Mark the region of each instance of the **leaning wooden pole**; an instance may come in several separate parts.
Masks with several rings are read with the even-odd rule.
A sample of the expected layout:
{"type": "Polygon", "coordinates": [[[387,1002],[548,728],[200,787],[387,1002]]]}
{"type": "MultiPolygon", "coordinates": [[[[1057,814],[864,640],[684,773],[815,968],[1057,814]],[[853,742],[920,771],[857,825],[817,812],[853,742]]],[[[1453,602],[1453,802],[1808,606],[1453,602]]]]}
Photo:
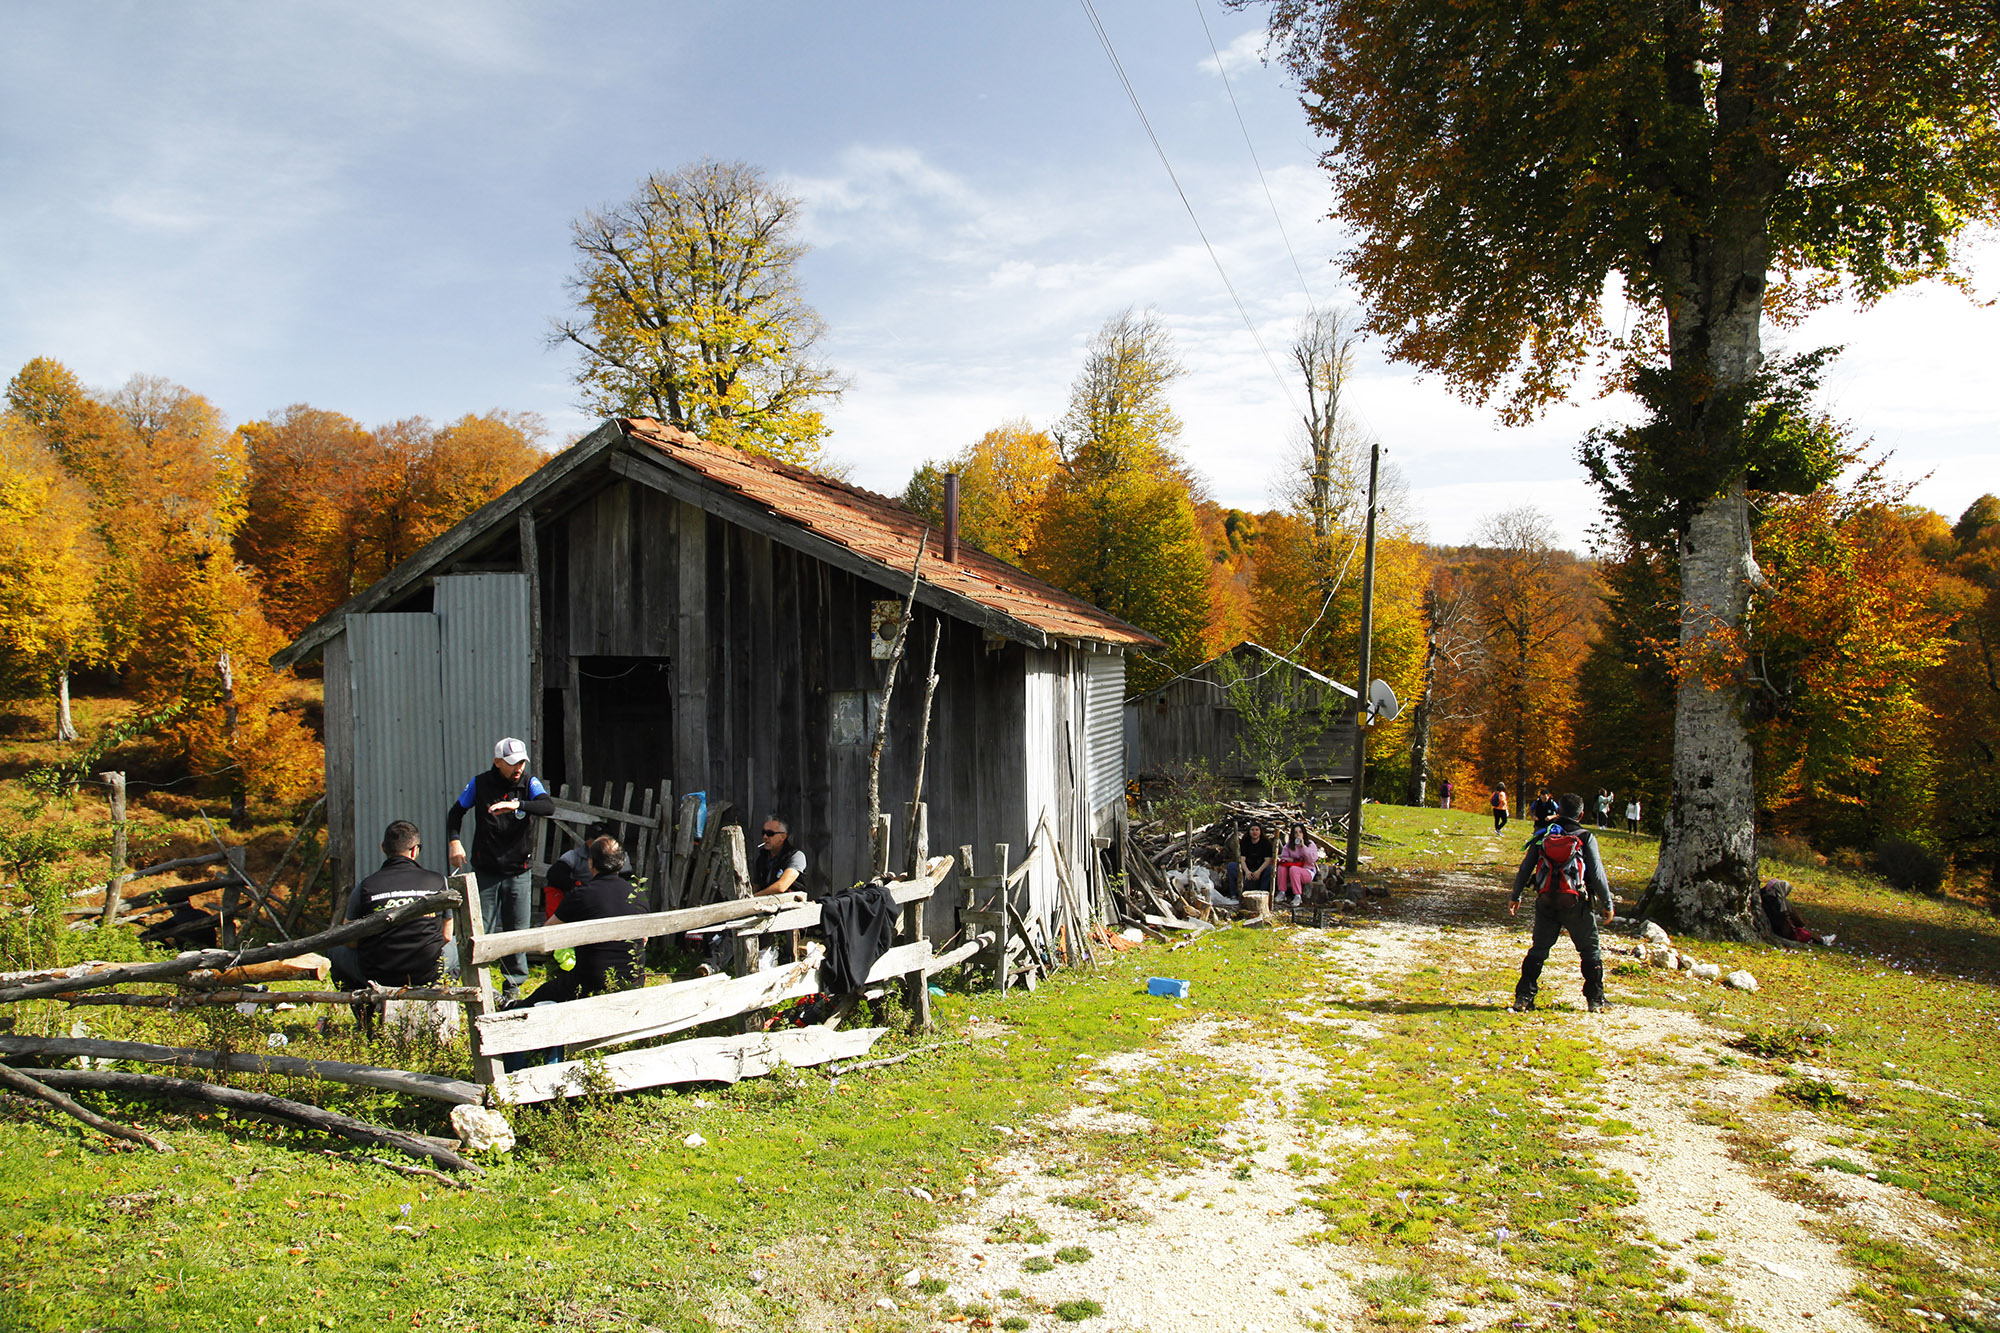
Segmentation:
{"type": "Polygon", "coordinates": [[[374,936],[408,920],[459,904],[459,894],[448,890],[431,894],[297,940],[245,950],[210,949],[183,953],[172,959],[113,968],[76,977],[57,978],[0,988],[0,1003],[15,1002],[133,982],[165,981],[197,971],[227,969],[288,958],[374,936]]]}
{"type": "Polygon", "coordinates": [[[917,769],[911,801],[912,817],[905,835],[905,861],[916,874],[921,868],[917,864],[921,817],[917,812],[924,802],[923,790],[926,776],[929,733],[934,697],[938,683],[937,662],[943,623],[941,617],[935,624],[932,644],[927,671],[918,743],[917,769]]]}
{"type": "Polygon", "coordinates": [[[84,1107],[66,1095],[11,1066],[0,1064],[0,1086],[43,1102],[61,1111],[89,1127],[111,1137],[139,1144],[158,1152],[169,1153],[174,1149],[163,1141],[136,1129],[109,1120],[84,1107]]]}
{"type": "Polygon", "coordinates": [[[868,816],[871,845],[871,864],[880,864],[886,848],[877,841],[881,815],[880,782],[881,755],[885,744],[889,710],[897,673],[906,642],[920,580],[920,572],[929,534],[928,525],[921,535],[911,574],[911,582],[903,616],[894,639],[884,672],[883,684],[869,751],[868,788],[868,816]]]}
{"type": "Polygon", "coordinates": [[[40,1080],[54,1087],[92,1089],[126,1096],[170,1098],[195,1101],[280,1120],[423,1158],[450,1169],[481,1174],[480,1168],[436,1140],[419,1137],[287,1099],[206,1082],[124,1072],[64,1069],[38,1071],[40,1080]]]}

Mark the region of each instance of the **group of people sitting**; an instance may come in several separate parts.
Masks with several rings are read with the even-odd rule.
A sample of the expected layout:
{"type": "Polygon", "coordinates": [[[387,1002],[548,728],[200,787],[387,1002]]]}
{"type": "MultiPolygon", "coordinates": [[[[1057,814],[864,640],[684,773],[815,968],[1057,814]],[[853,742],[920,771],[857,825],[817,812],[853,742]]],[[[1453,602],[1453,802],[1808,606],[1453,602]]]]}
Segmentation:
{"type": "Polygon", "coordinates": [[[1319,872],[1320,847],[1302,823],[1291,824],[1283,842],[1266,833],[1262,821],[1252,821],[1242,836],[1231,835],[1223,845],[1221,866],[1222,884],[1216,885],[1214,872],[1203,866],[1193,867],[1194,883],[1208,891],[1212,905],[1235,908],[1245,892],[1269,893],[1271,906],[1302,905],[1319,872]]]}

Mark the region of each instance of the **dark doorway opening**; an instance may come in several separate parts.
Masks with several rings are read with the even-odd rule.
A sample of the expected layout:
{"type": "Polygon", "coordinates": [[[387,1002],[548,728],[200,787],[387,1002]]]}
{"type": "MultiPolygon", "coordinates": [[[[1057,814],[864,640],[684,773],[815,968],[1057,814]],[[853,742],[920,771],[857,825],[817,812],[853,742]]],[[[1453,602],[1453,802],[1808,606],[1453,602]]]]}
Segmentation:
{"type": "Polygon", "coordinates": [[[590,784],[595,804],[619,805],[625,783],[632,783],[641,791],[658,785],[673,769],[671,658],[606,656],[577,658],[582,772],[566,775],[573,791],[590,784]]]}

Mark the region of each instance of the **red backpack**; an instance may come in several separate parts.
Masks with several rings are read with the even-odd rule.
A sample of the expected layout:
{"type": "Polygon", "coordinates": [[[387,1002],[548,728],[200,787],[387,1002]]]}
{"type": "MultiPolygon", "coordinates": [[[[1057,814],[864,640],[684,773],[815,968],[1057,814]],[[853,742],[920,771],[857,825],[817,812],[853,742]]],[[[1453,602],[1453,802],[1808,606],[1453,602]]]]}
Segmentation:
{"type": "Polygon", "coordinates": [[[1537,896],[1553,893],[1583,897],[1586,893],[1584,838],[1581,832],[1567,832],[1552,824],[1541,839],[1538,857],[1532,873],[1537,896]]]}

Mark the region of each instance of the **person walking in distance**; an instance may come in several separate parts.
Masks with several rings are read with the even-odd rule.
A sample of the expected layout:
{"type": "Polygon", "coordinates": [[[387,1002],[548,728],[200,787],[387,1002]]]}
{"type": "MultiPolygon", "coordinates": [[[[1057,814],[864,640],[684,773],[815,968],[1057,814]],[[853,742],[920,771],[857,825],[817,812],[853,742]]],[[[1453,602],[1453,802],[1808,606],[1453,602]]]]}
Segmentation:
{"type": "Polygon", "coordinates": [[[1490,805],[1496,834],[1503,831],[1509,819],[1508,810],[1508,799],[1504,787],[1496,787],[1490,798],[1490,805]]]}
{"type": "Polygon", "coordinates": [[[1641,832],[1642,805],[1636,794],[1628,800],[1625,812],[1627,831],[1635,834],[1641,832]]]}
{"type": "Polygon", "coordinates": [[[1518,1013],[1535,1009],[1540,976],[1552,946],[1566,930],[1579,953],[1585,1001],[1591,1013],[1604,1011],[1603,963],[1598,934],[1599,918],[1606,926],[1615,919],[1615,906],[1594,835],[1584,824],[1582,796],[1570,792],[1559,799],[1557,816],[1532,837],[1515,878],[1509,902],[1510,914],[1517,914],[1523,891],[1532,884],[1536,893],[1531,947],[1522,964],[1512,1009],[1518,1013]]]}
{"type": "MultiPolygon", "coordinates": [[[[529,866],[532,815],[554,815],[554,802],[539,780],[527,773],[529,756],[524,742],[511,736],[496,742],[492,766],[469,780],[447,814],[448,858],[454,871],[469,860],[460,836],[464,816],[470,810],[474,819],[474,839],[470,861],[478,883],[484,929],[490,933],[527,929],[531,924],[531,877],[529,866]]],[[[528,973],[526,954],[512,954],[501,959],[504,1004],[517,998],[528,973]]]]}
{"type": "Polygon", "coordinates": [[[1447,778],[1440,785],[1440,808],[1444,810],[1451,810],[1454,791],[1452,782],[1447,778]]]}

